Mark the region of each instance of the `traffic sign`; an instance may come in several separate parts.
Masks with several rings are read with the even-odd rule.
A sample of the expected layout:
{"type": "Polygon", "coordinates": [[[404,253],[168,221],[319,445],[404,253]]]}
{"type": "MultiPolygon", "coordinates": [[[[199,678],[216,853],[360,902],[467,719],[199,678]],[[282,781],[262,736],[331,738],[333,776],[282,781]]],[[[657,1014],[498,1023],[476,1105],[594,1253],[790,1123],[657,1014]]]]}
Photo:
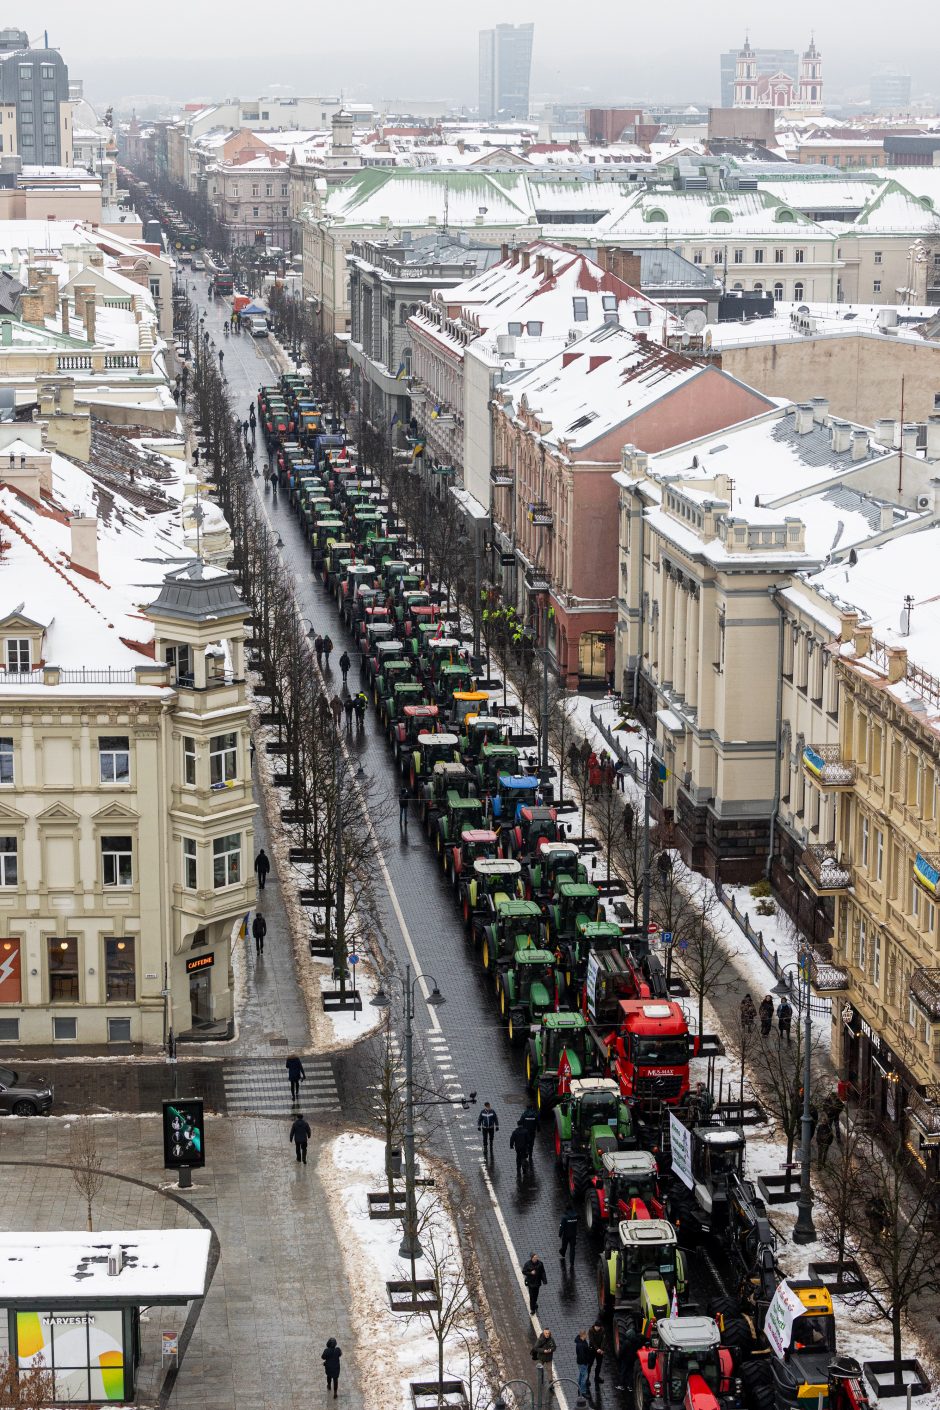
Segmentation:
{"type": "Polygon", "coordinates": [[[348,961],[351,966],[356,966],[359,962],[359,956],[355,953],[351,953],[348,958],[348,961]]]}
{"type": "Polygon", "coordinates": [[[688,941],[684,939],[680,939],[678,942],[678,948],[683,952],[687,949],[688,945],[688,941]]]}
{"type": "Polygon", "coordinates": [[[673,934],[672,932],[663,931],[661,938],[663,943],[667,945],[672,944],[673,934]]]}

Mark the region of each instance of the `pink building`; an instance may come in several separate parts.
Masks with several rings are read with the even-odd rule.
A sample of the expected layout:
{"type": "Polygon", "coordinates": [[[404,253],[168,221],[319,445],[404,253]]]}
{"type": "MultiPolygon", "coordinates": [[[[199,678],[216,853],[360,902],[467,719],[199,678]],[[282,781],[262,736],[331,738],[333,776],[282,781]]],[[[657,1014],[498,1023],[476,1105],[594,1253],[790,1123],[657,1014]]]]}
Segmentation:
{"type": "Polygon", "coordinates": [[[542,635],[547,625],[549,644],[567,684],[605,679],[613,667],[618,557],[618,497],[612,475],[620,468],[622,446],[632,444],[645,451],[659,451],[768,411],[774,403],[717,368],[691,361],[669,347],[617,322],[600,326],[498,390],[493,439],[493,518],[498,541],[516,557],[515,582],[506,582],[507,595],[522,604],[542,635]]]}

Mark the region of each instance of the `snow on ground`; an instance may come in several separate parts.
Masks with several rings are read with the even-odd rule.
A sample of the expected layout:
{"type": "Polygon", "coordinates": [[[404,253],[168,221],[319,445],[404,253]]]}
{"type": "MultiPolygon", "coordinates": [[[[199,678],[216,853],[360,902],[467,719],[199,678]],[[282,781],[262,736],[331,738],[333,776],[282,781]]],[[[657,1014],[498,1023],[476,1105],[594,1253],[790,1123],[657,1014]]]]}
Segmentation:
{"type": "MultiPolygon", "coordinates": [[[[362,1009],[359,1013],[349,1010],[325,1011],[325,1016],[333,1030],[334,1046],[347,1046],[354,1043],[380,1026],[383,1020],[384,1009],[371,1006],[371,1001],[379,986],[372,967],[361,962],[350,968],[350,979],[346,987],[357,989],[362,1001],[362,1009]]],[[[319,974],[320,991],[332,990],[338,987],[330,972],[319,974]]]]}
{"type": "MultiPolygon", "coordinates": [[[[398,1256],[403,1231],[398,1220],[369,1220],[366,1194],[386,1188],[384,1145],[379,1139],[347,1132],[323,1148],[317,1169],[334,1206],[341,1243],[345,1251],[351,1305],[356,1306],[358,1324],[369,1327],[368,1350],[362,1369],[366,1403],[411,1410],[411,1380],[437,1380],[438,1346],[428,1318],[421,1314],[391,1312],[385,1282],[405,1280],[410,1276],[409,1263],[398,1256]],[[392,1388],[399,1386],[397,1399],[392,1388]]],[[[466,1277],[458,1231],[443,1200],[422,1190],[418,1197],[422,1241],[427,1249],[432,1241],[444,1252],[453,1277],[466,1277]]],[[[477,1326],[469,1319],[460,1332],[449,1337],[445,1345],[445,1376],[466,1379],[468,1350],[479,1355],[480,1347],[477,1326]]],[[[433,1276],[426,1259],[417,1260],[417,1278],[433,1276]]]]}

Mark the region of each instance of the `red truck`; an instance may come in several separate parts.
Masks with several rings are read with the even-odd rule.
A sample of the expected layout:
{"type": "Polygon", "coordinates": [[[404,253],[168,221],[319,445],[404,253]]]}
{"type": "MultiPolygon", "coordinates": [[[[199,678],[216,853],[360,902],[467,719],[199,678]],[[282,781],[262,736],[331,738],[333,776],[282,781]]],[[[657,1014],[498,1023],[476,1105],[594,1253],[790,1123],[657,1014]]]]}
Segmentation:
{"type": "Polygon", "coordinates": [[[689,1061],[693,1046],[683,1008],[675,1000],[638,998],[619,1001],[620,1019],[618,1028],[606,1037],[610,1061],[610,1072],[617,1080],[626,1099],[640,1104],[651,1101],[673,1106],[683,1103],[689,1091],[689,1061]]]}

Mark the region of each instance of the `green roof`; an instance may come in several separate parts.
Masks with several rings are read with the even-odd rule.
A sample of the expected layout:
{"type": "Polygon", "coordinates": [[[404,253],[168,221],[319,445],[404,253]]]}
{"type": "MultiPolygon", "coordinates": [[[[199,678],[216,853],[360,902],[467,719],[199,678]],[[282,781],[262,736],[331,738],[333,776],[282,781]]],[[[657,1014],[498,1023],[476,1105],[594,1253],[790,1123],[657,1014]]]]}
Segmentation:
{"type": "Polygon", "coordinates": [[[561,1011],[544,1015],[542,1020],[543,1026],[558,1029],[582,1029],[587,1027],[586,1018],[579,1012],[571,1012],[561,1011]]]}
{"type": "Polygon", "coordinates": [[[559,884],[559,894],[564,897],[592,899],[598,898],[599,894],[598,889],[589,883],[575,882],[566,879],[559,884]]]}
{"type": "Polygon", "coordinates": [[[498,918],[526,918],[541,919],[541,910],[537,903],[525,900],[512,899],[499,902],[497,909],[498,918]]]}

